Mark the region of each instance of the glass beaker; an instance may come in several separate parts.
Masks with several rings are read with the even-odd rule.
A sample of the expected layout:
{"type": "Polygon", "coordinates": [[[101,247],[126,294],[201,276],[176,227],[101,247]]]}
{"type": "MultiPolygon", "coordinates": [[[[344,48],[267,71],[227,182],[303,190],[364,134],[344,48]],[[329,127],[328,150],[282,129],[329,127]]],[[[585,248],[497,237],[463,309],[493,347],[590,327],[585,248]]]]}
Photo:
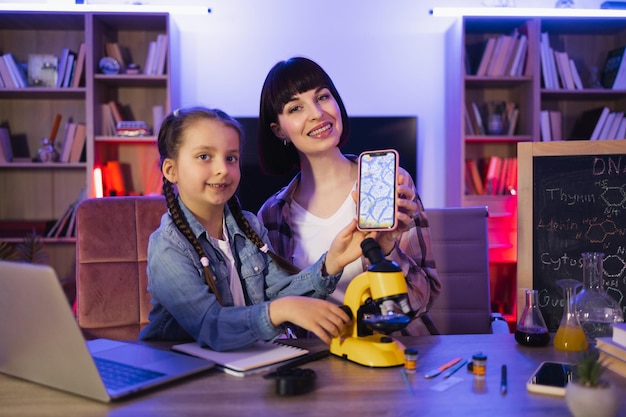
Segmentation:
{"type": "Polygon", "coordinates": [[[558,349],[573,352],[580,352],[588,349],[588,344],[587,339],[576,315],[576,304],[575,292],[583,283],[573,279],[562,279],[555,282],[561,287],[564,294],[564,310],[562,318],[554,338],[554,346],[558,349]]]}
{"type": "Polygon", "coordinates": [[[582,327],[587,338],[589,344],[595,344],[596,337],[612,337],[612,323],[623,322],[624,320],[621,308],[618,302],[608,294],[604,288],[604,273],[603,262],[604,254],[599,252],[588,252],[582,254],[583,264],[583,288],[576,296],[576,312],[578,320],[582,327]]]}
{"type": "Polygon", "coordinates": [[[521,345],[535,347],[539,347],[546,346],[550,340],[549,332],[542,314],[539,308],[538,301],[538,291],[530,289],[525,291],[525,297],[526,303],[515,332],[515,340],[521,345]]]}

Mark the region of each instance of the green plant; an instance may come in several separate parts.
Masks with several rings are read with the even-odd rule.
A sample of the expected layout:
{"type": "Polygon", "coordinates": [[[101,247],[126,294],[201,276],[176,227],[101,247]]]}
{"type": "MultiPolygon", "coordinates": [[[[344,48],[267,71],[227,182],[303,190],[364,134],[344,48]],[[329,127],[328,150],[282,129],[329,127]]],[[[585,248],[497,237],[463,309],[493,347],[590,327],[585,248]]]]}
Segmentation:
{"type": "Polygon", "coordinates": [[[574,377],[575,380],[578,384],[590,387],[595,387],[602,386],[603,384],[601,377],[605,370],[606,369],[599,358],[599,352],[595,349],[591,349],[580,354],[575,362],[574,377]]]}

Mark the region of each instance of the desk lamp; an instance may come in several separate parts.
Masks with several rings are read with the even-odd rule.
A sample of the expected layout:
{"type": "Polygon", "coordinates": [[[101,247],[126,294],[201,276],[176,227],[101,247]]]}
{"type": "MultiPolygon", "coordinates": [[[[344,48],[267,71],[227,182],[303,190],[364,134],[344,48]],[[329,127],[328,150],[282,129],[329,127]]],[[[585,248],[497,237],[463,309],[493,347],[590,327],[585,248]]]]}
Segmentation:
{"type": "Polygon", "coordinates": [[[371,265],[368,270],[357,276],[348,284],[342,308],[352,317],[352,324],[346,327],[340,336],[332,339],[330,346],[330,353],[362,365],[373,367],[389,367],[402,365],[404,361],[404,345],[390,336],[390,333],[404,328],[410,321],[412,314],[408,299],[408,293],[405,278],[400,268],[395,262],[385,259],[378,243],[370,237],[362,242],[361,247],[364,255],[369,260],[371,265]]]}

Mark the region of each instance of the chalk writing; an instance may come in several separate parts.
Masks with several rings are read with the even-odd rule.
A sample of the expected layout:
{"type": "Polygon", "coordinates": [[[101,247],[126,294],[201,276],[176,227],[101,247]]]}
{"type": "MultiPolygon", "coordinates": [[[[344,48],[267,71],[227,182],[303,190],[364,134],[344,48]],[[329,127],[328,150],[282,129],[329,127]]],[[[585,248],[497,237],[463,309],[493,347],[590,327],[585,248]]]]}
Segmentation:
{"type": "Polygon", "coordinates": [[[575,156],[545,156],[533,158],[533,287],[540,291],[540,307],[550,331],[557,331],[563,312],[563,293],[555,281],[566,278],[582,281],[582,260],[581,253],[591,251],[604,252],[604,286],[608,293],[621,303],[622,310],[626,310],[624,293],[626,295],[626,251],[623,246],[626,239],[626,217],[623,212],[626,207],[626,155],[579,155],[575,156]]]}

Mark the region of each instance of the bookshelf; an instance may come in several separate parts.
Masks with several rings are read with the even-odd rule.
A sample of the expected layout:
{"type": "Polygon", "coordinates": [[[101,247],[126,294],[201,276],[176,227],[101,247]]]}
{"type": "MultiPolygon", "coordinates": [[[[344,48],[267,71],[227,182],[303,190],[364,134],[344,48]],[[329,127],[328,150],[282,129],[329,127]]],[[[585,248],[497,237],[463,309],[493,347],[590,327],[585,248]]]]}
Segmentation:
{"type": "MultiPolygon", "coordinates": [[[[167,13],[67,12],[53,12],[6,11],[0,14],[0,54],[12,53],[19,63],[26,63],[30,54],[51,54],[60,57],[63,49],[67,48],[78,53],[81,42],[85,44],[84,80],[77,86],[61,87],[0,88],[0,123],[9,125],[12,139],[20,138],[28,144],[30,157],[35,157],[41,145],[40,141],[49,135],[56,114],[62,114],[61,126],[54,143],[60,154],[67,122],[71,121],[86,124],[86,140],[84,154],[79,162],[8,162],[0,165],[0,240],[14,244],[22,240],[13,232],[18,226],[28,229],[35,224],[42,235],[41,224],[48,221],[48,229],[78,199],[82,190],[89,197],[95,196],[93,173],[95,168],[110,161],[118,161],[123,168],[124,180],[128,182],[128,193],[145,194],[158,190],[145,179],[155,182],[153,173],[158,162],[154,135],[130,139],[101,135],[103,123],[100,104],[115,100],[128,109],[128,116],[135,120],[143,120],[153,126],[153,106],[162,106],[165,113],[178,104],[178,87],[171,55],[178,52],[168,47],[177,37],[167,13]],[[105,54],[105,42],[118,43],[128,60],[144,68],[150,43],[160,34],[166,34],[169,40],[163,73],[158,75],[130,74],[101,74],[98,63],[105,54]]],[[[44,237],[44,244],[50,256],[50,263],[61,277],[71,276],[74,270],[75,250],[75,237],[44,237]]]]}
{"type": "Polygon", "coordinates": [[[498,195],[476,195],[467,181],[466,159],[489,161],[493,156],[504,158],[517,158],[517,143],[541,141],[540,113],[546,110],[561,113],[560,129],[564,139],[569,139],[576,124],[584,112],[602,106],[608,106],[613,111],[626,111],[626,90],[613,90],[590,86],[591,68],[597,67],[600,75],[608,52],[626,44],[626,19],[614,17],[506,17],[464,16],[456,20],[446,33],[446,111],[451,121],[447,126],[446,143],[449,165],[446,194],[446,205],[453,206],[488,205],[490,214],[489,227],[492,298],[495,308],[500,309],[510,323],[516,323],[517,225],[517,193],[504,192],[498,195]],[[490,38],[497,38],[515,33],[527,36],[526,62],[520,74],[476,75],[482,56],[484,46],[490,38]],[[541,54],[541,33],[547,33],[550,45],[555,51],[566,52],[575,63],[584,89],[545,88],[542,75],[541,54]],[[472,102],[480,103],[503,102],[514,102],[519,110],[517,125],[513,132],[493,134],[467,129],[468,117],[473,113],[472,102]]]}

